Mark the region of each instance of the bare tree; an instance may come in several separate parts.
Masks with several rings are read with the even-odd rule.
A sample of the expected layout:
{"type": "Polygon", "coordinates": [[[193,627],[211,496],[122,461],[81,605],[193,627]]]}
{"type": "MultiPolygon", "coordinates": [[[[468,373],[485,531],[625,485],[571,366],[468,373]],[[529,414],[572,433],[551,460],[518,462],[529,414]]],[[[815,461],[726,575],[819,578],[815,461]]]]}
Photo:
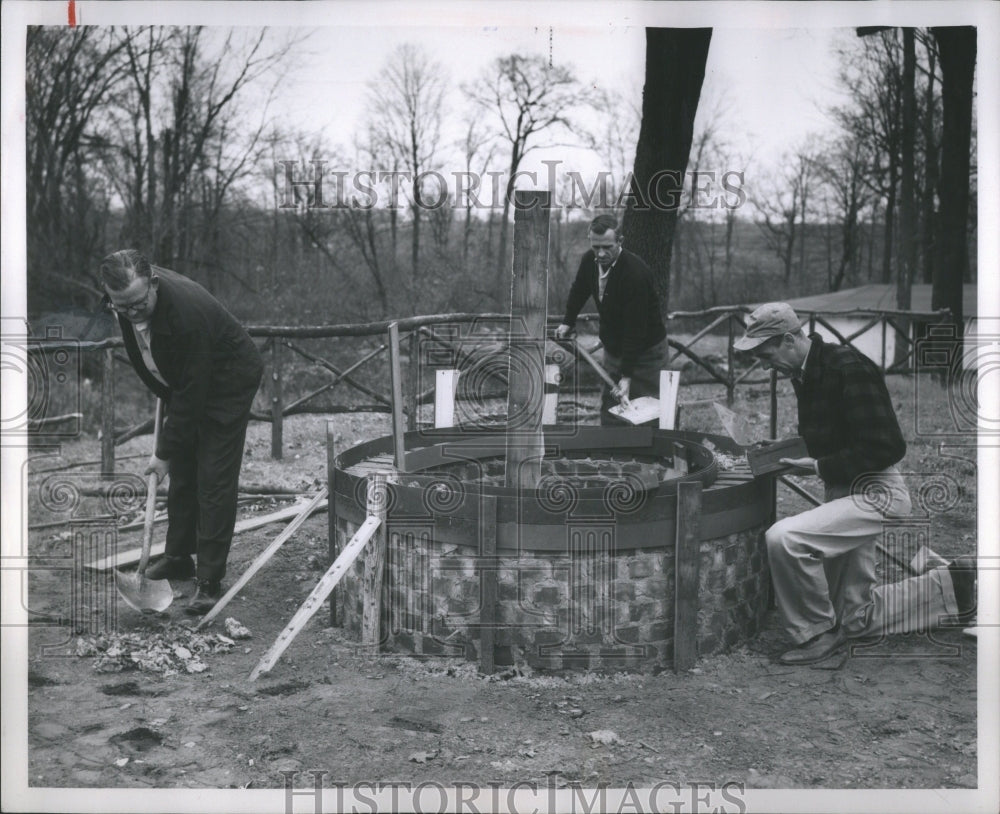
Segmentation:
{"type": "MultiPolygon", "coordinates": [[[[250,169],[263,146],[268,105],[295,40],[274,42],[266,30],[230,30],[220,36],[201,27],[175,28],[144,27],[117,31],[126,54],[127,84],[105,115],[108,125],[103,146],[104,171],[125,203],[125,241],[148,250],[162,264],[178,264],[189,271],[197,265],[219,268],[221,210],[235,197],[237,184],[251,175],[250,169]]],[[[230,268],[224,271],[244,283],[230,268]]],[[[211,276],[203,281],[211,287],[211,276]]]]}
{"type": "Polygon", "coordinates": [[[124,43],[102,28],[28,27],[26,45],[26,201],[29,282],[36,283],[44,275],[46,285],[29,285],[29,309],[34,311],[61,301],[90,299],[98,289],[94,263],[102,247],[110,194],[88,171],[95,158],[95,142],[99,142],[99,112],[125,78],[124,43]]]}
{"type": "Polygon", "coordinates": [[[871,159],[867,142],[845,133],[817,159],[816,164],[822,184],[817,193],[821,198],[830,219],[840,221],[840,256],[835,273],[828,269],[828,286],[831,291],[839,291],[846,278],[852,281],[856,279],[860,257],[860,214],[869,203],[872,193],[866,182],[871,159]]]}
{"type": "Polygon", "coordinates": [[[485,171],[494,158],[496,147],[492,137],[482,125],[477,115],[467,119],[465,134],[461,144],[465,165],[464,171],[468,184],[462,186],[465,191],[464,208],[463,242],[462,255],[464,264],[468,262],[469,254],[469,243],[472,232],[472,217],[474,201],[478,200],[478,194],[485,171]],[[480,183],[473,183],[477,178],[480,183]]]}
{"type": "Polygon", "coordinates": [[[782,161],[783,169],[769,186],[765,186],[753,199],[753,205],[763,219],[758,225],[767,245],[778,257],[782,264],[784,284],[790,285],[796,250],[804,238],[804,229],[806,222],[806,209],[815,168],[815,155],[807,146],[790,156],[785,156],[782,161]]]}
{"type": "Polygon", "coordinates": [[[443,108],[447,79],[443,66],[434,60],[420,47],[407,43],[399,46],[389,57],[377,76],[369,85],[369,106],[371,110],[371,130],[375,139],[383,141],[409,177],[412,226],[411,257],[413,279],[420,277],[419,257],[421,212],[425,205],[424,196],[425,173],[436,169],[435,161],[440,144],[443,108]]]}
{"type": "Polygon", "coordinates": [[[507,182],[504,196],[496,274],[499,294],[503,297],[509,227],[509,212],[517,173],[525,156],[540,145],[537,138],[542,132],[566,130],[571,126],[570,112],[584,100],[582,89],[569,68],[551,64],[543,56],[514,54],[496,59],[471,83],[463,85],[463,91],[470,102],[496,123],[510,147],[507,182]]]}

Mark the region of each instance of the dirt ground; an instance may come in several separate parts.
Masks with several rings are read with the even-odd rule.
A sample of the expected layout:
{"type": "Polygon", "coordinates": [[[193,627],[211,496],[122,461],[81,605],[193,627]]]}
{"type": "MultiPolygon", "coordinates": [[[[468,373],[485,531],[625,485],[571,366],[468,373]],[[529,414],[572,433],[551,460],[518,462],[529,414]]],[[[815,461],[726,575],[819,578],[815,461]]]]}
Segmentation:
{"type": "MultiPolygon", "coordinates": [[[[52,623],[69,613],[65,574],[41,568],[30,577],[28,601],[32,614],[28,671],[29,783],[35,787],[280,788],[290,770],[329,772],[327,782],[392,781],[552,786],[704,781],[744,783],[749,788],[866,789],[974,788],[977,784],[976,640],[955,629],[898,638],[812,668],[786,668],[773,659],[789,645],[775,610],[764,634],[732,654],[703,659],[688,673],[627,674],[508,672],[486,679],[470,663],[388,656],[366,661],[339,629],[331,627],[324,607],[301,632],[272,671],[251,684],[247,676],[319,578],[326,561],[326,515],[319,514],[308,520],[223,613],[249,629],[250,639],[226,638],[221,618],[202,639],[191,640],[181,598],[162,616],[142,616],[119,602],[115,627],[120,634],[136,634],[118,655],[94,651],[107,643],[52,623]],[[112,669],[130,662],[128,650],[155,641],[165,644],[143,656],[148,669],[112,669]]],[[[270,461],[269,424],[251,424],[242,482],[314,490],[325,482],[325,417],[300,416],[285,423],[285,459],[270,461]]],[[[950,465],[965,488],[960,505],[933,518],[931,545],[944,556],[975,551],[975,474],[971,463],[950,465]]],[[[388,415],[356,414],[337,416],[338,450],[389,432],[388,415]]],[[[282,529],[279,523],[238,535],[230,556],[227,586],[282,529]]],[[[97,457],[97,443],[92,437],[64,444],[60,456],[33,459],[31,482],[36,488],[43,470],[97,457]]],[[[40,562],[65,554],[70,543],[64,526],[32,530],[29,553],[40,562]]],[[[147,436],[120,447],[121,469],[138,469],[150,443],[147,436]]],[[[707,411],[692,410],[682,415],[682,427],[718,430],[707,411]]],[[[767,399],[741,396],[736,406],[763,423],[767,399]]],[[[908,464],[933,465],[930,447],[911,445],[908,464]]],[[[779,515],[805,509],[803,501],[783,489],[779,515]]],[[[261,499],[244,507],[242,516],[284,505],[278,500],[261,499]]],[[[42,511],[31,494],[32,524],[60,518],[42,511]]],[[[119,534],[122,549],[140,544],[140,531],[119,534]]],[[[783,430],[790,428],[790,395],[782,393],[783,430]]],[[[191,595],[193,583],[175,582],[176,596],[191,595]]],[[[302,773],[295,784],[310,787],[312,777],[302,773]]],[[[85,612],[100,617],[96,599],[85,612]]]]}

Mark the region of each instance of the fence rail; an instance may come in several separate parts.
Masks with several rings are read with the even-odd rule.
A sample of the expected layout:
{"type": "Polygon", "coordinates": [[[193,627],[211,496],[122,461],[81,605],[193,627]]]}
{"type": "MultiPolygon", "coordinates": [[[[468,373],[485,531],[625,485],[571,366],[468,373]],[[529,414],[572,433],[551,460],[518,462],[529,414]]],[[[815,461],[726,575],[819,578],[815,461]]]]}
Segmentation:
{"type": "MultiPolygon", "coordinates": [[[[417,407],[433,397],[433,386],[422,391],[417,349],[422,337],[462,360],[460,343],[430,330],[433,326],[508,325],[509,314],[447,313],[373,322],[319,326],[256,325],[246,328],[250,336],[263,339],[261,350],[270,367],[265,379],[270,411],[253,411],[250,418],[272,423],[272,457],[282,458],[283,417],[302,412],[391,411],[393,402],[388,376],[384,383],[389,395],[351,376],[384,353],[390,348],[390,326],[397,326],[399,347],[408,349],[407,372],[395,389],[409,430],[417,429],[417,407]],[[343,368],[291,340],[381,337],[378,347],[364,350],[356,361],[343,368]],[[308,392],[299,394],[286,403],[288,350],[332,378],[308,392]],[[307,404],[342,383],[371,398],[376,404],[345,405],[311,411],[307,404]]],[[[769,384],[771,391],[771,427],[775,427],[776,375],[752,379],[748,377],[761,370],[757,362],[738,372],[733,342],[742,331],[748,307],[721,306],[700,311],[679,311],[668,314],[668,345],[673,351],[668,360],[672,366],[682,355],[708,378],[689,380],[693,383],[723,385],[728,405],[733,403],[736,386],[769,384]],[[673,338],[670,328],[681,320],[706,320],[686,343],[673,338]],[[719,354],[695,348],[716,332],[726,335],[725,364],[719,354]]],[[[948,321],[949,311],[923,312],[858,310],[847,312],[804,312],[810,333],[821,327],[842,344],[851,345],[878,325],[881,329],[881,368],[886,375],[913,370],[917,326],[948,321]],[[867,317],[860,327],[845,334],[832,321],[867,317]],[[904,353],[897,352],[891,364],[886,353],[890,334],[894,343],[902,340],[904,353]]],[[[29,339],[24,343],[28,353],[50,354],[61,350],[101,354],[101,453],[103,474],[114,473],[114,447],[149,430],[153,423],[149,420],[115,434],[115,362],[123,359],[113,351],[124,346],[121,338],[115,337],[95,342],[29,339]]],[[[599,316],[585,313],[577,321],[594,324],[599,316]]],[[[546,325],[553,329],[562,319],[558,316],[548,316],[546,325]]],[[[44,432],[44,423],[33,422],[39,434],[44,432]]]]}

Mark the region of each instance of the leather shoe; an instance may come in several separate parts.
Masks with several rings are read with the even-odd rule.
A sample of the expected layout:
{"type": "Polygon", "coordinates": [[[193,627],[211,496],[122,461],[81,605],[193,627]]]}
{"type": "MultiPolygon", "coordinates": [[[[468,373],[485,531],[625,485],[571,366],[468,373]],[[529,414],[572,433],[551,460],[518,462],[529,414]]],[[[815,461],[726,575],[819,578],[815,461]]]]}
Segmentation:
{"type": "Polygon", "coordinates": [[[221,596],[221,583],[217,581],[210,581],[200,580],[197,585],[197,589],[195,594],[185,609],[185,612],[190,615],[203,615],[209,612],[214,606],[221,596]]]}
{"type": "Polygon", "coordinates": [[[804,665],[822,661],[844,646],[846,640],[839,627],[817,635],[800,645],[782,654],[779,658],[779,662],[786,665],[804,665]]]}
{"type": "Polygon", "coordinates": [[[152,580],[175,579],[189,579],[195,577],[195,565],[190,555],[175,556],[165,555],[158,560],[145,571],[145,578],[152,580]]]}
{"type": "Polygon", "coordinates": [[[958,610],[958,619],[960,623],[966,624],[972,620],[976,614],[977,599],[976,594],[977,567],[975,557],[969,556],[957,557],[948,567],[951,577],[958,610]]]}

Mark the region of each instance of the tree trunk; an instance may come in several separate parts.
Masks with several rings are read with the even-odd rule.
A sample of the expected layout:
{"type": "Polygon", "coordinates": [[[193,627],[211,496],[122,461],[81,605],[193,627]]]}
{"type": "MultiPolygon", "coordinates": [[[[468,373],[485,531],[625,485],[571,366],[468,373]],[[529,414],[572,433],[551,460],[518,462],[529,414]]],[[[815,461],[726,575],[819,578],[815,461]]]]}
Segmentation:
{"type": "Polygon", "coordinates": [[[708,29],[679,29],[647,28],[645,74],[641,120],[633,173],[633,194],[628,198],[623,223],[624,238],[627,246],[642,257],[652,269],[662,313],[669,311],[671,251],[693,134],[693,125],[702,86],[712,31],[708,29]]]}
{"type": "MultiPolygon", "coordinates": [[[[900,218],[900,239],[897,278],[896,306],[900,311],[909,311],[911,304],[911,286],[917,259],[916,228],[916,206],[914,192],[914,153],[916,129],[915,72],[915,44],[913,28],[903,28],[904,54],[903,58],[902,99],[900,218]]],[[[907,353],[904,342],[897,342],[894,362],[902,362],[907,353]]],[[[900,329],[909,334],[909,320],[904,318],[900,323],[900,329]]]]}
{"type": "Polygon", "coordinates": [[[938,249],[932,287],[932,309],[949,308],[958,336],[963,331],[963,278],[968,262],[967,233],[970,193],[970,155],[973,89],[977,44],[975,27],[937,27],[932,30],[938,45],[942,71],[943,126],[939,186],[938,249]]]}
{"type": "Polygon", "coordinates": [[[925,107],[922,125],[924,146],[925,174],[924,186],[922,192],[922,281],[926,284],[933,283],[933,270],[935,266],[935,234],[936,230],[935,193],[938,181],[938,146],[935,140],[934,120],[935,108],[934,86],[936,63],[936,52],[928,43],[928,77],[925,95],[925,107]]]}
{"type": "Polygon", "coordinates": [[[901,210],[899,271],[897,277],[897,307],[901,310],[910,310],[910,288],[917,262],[916,227],[916,209],[914,191],[914,152],[916,128],[915,71],[915,53],[914,32],[912,28],[903,28],[904,53],[903,76],[903,99],[901,145],[902,155],[900,201],[901,210]]]}

